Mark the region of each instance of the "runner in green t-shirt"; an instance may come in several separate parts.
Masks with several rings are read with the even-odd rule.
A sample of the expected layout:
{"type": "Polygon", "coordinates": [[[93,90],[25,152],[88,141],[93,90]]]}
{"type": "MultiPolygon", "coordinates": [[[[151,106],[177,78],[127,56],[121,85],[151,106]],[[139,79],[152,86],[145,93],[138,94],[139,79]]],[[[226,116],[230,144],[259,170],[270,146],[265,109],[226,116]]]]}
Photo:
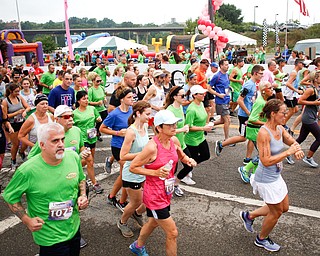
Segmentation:
{"type": "MultiPolygon", "coordinates": [[[[173,113],[176,117],[181,119],[181,121],[177,122],[176,135],[181,145],[182,149],[187,156],[191,157],[189,150],[185,143],[185,135],[189,130],[189,126],[185,124],[185,119],[183,111],[182,103],[185,102],[185,92],[183,88],[179,86],[172,87],[167,96],[165,104],[165,108],[173,113]]],[[[175,185],[174,192],[177,196],[183,196],[183,192],[179,186],[179,182],[183,179],[191,172],[193,168],[183,163],[183,168],[179,172],[175,181],[175,185]]]]}
{"type": "Polygon", "coordinates": [[[39,85],[43,87],[42,89],[42,93],[48,95],[53,88],[53,83],[56,77],[55,72],[54,74],[55,68],[53,64],[49,64],[48,67],[48,71],[44,73],[41,77],[39,85]]]}
{"type": "Polygon", "coordinates": [[[103,89],[105,88],[107,80],[107,78],[109,71],[108,66],[107,68],[103,62],[100,62],[98,65],[93,71],[94,72],[98,74],[102,80],[102,83],[100,85],[103,89]]]}
{"type": "MultiPolygon", "coordinates": [[[[204,135],[204,132],[208,132],[212,130],[214,124],[206,124],[207,118],[207,113],[202,103],[204,99],[207,90],[203,88],[199,85],[193,85],[190,89],[191,94],[195,100],[188,106],[186,113],[186,117],[185,124],[189,125],[189,133],[186,134],[185,138],[185,142],[190,152],[191,157],[195,160],[198,164],[209,159],[210,155],[209,147],[204,135]]],[[[190,183],[185,183],[190,185],[196,183],[193,181],[190,183]]],[[[192,179],[188,176],[186,176],[188,181],[192,179]]],[[[184,179],[180,180],[184,182],[184,179]]]]}
{"type": "Polygon", "coordinates": [[[233,90],[232,94],[232,98],[230,102],[230,106],[231,110],[230,115],[234,115],[233,114],[238,104],[237,101],[240,94],[240,92],[242,88],[243,80],[242,75],[243,77],[243,73],[241,69],[244,65],[244,60],[241,58],[237,58],[234,65],[235,65],[231,72],[229,76],[230,84],[230,86],[233,90]]]}
{"type": "Polygon", "coordinates": [[[69,150],[65,150],[63,141],[64,137],[64,128],[60,125],[56,123],[49,123],[43,125],[38,134],[38,138],[42,152],[33,158],[22,164],[17,170],[4,192],[3,197],[8,204],[11,211],[17,215],[32,233],[35,243],[40,246],[40,255],[47,255],[48,250],[56,254],[61,253],[55,245],[65,241],[71,241],[66,245],[70,251],[74,251],[75,255],[79,255],[80,247],[80,235],[79,228],[80,224],[79,209],[85,209],[88,205],[88,200],[86,194],[85,176],[82,169],[79,156],[75,153],[69,150]],[[21,203],[22,194],[26,194],[28,209],[27,214],[21,203]]]}

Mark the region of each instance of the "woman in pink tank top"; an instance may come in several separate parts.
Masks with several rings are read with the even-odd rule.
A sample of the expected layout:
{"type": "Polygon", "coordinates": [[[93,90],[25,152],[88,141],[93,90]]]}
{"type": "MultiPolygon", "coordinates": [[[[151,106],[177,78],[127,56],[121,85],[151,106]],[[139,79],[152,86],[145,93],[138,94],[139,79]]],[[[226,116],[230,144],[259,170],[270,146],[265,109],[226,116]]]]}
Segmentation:
{"type": "Polygon", "coordinates": [[[166,232],[166,255],[177,255],[177,244],[176,240],[178,234],[176,226],[174,221],[170,215],[170,202],[174,188],[174,173],[175,167],[179,159],[190,166],[196,166],[196,162],[182,151],[178,139],[174,136],[176,133],[176,123],[182,120],[174,116],[172,112],[168,110],[161,110],[155,115],[154,122],[157,135],[152,138],[140,154],[136,156],[132,162],[130,168],[131,172],[138,174],[146,175],[146,179],[143,192],[143,201],[147,209],[148,222],[142,227],[139,238],[135,242],[130,245],[130,250],[137,255],[148,255],[145,248],[145,243],[148,237],[158,225],[166,232]]]}

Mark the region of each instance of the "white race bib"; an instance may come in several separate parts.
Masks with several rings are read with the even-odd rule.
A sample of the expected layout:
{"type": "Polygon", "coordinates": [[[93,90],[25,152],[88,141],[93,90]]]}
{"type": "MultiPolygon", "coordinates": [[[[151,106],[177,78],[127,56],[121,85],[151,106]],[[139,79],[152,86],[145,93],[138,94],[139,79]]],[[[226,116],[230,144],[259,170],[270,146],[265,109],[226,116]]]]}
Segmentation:
{"type": "Polygon", "coordinates": [[[48,219],[51,220],[64,220],[68,219],[72,216],[73,210],[73,201],[71,200],[67,200],[69,201],[61,202],[53,202],[49,203],[49,215],[48,219]]]}

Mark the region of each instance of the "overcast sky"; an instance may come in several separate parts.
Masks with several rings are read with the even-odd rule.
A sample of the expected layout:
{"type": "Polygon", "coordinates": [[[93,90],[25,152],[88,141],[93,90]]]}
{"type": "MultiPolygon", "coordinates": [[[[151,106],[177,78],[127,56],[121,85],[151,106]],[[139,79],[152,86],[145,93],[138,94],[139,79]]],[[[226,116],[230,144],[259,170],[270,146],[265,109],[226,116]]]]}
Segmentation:
{"type": "MultiPolygon", "coordinates": [[[[176,18],[177,22],[183,22],[190,18],[195,19],[199,17],[204,6],[209,1],[205,0],[190,1],[180,0],[138,0],[134,1],[130,0],[68,0],[69,7],[68,12],[69,17],[76,16],[82,18],[82,17],[95,18],[100,20],[106,17],[113,20],[117,23],[128,21],[138,24],[154,23],[160,25],[160,24],[170,22],[171,18],[176,18]]],[[[7,21],[18,20],[16,5],[16,1],[18,2],[20,17],[20,21],[46,22],[50,20],[56,21],[60,21],[64,20],[64,0],[5,0],[1,0],[1,14],[0,19],[7,21]]],[[[266,18],[268,24],[274,23],[276,14],[280,14],[276,17],[280,23],[286,21],[286,12],[287,0],[225,0],[224,3],[234,4],[238,8],[242,10],[242,14],[246,23],[254,20],[254,6],[258,6],[256,9],[256,22],[262,24],[263,19],[266,18]]],[[[288,18],[300,20],[301,24],[310,24],[320,22],[320,0],[304,0],[309,11],[311,17],[305,17],[299,14],[299,5],[293,0],[289,0],[288,18]]]]}

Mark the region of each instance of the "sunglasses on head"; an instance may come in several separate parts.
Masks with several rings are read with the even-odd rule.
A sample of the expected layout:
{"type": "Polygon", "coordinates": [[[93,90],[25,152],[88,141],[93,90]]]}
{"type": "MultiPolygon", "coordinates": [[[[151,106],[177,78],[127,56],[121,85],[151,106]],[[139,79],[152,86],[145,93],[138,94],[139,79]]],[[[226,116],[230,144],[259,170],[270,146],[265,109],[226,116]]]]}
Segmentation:
{"type": "Polygon", "coordinates": [[[72,114],[70,115],[64,115],[60,116],[61,118],[66,119],[70,119],[71,116],[73,118],[74,115],[72,114]]]}

